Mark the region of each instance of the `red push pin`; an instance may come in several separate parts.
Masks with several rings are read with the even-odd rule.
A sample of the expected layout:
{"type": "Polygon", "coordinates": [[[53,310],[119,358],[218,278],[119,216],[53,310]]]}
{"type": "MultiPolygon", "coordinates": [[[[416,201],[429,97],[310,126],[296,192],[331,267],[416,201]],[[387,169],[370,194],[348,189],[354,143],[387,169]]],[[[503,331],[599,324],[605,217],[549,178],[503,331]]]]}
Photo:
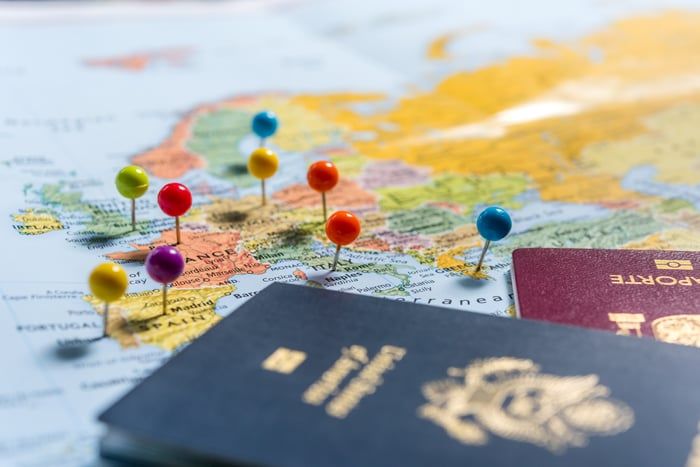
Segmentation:
{"type": "Polygon", "coordinates": [[[307,180],[310,187],[316,191],[321,193],[322,198],[323,214],[324,223],[327,221],[327,215],[326,192],[335,187],[338,182],[339,176],[337,168],[332,162],[326,161],[318,161],[310,165],[307,174],[307,180]]]}
{"type": "Polygon", "coordinates": [[[160,191],[158,195],[158,203],[163,212],[168,216],[175,217],[176,227],[176,244],[180,244],[181,242],[179,217],[185,214],[190,208],[192,204],[192,196],[190,191],[185,185],[178,183],[167,183],[160,191]]]}
{"type": "Polygon", "coordinates": [[[353,213],[346,211],[337,211],[330,216],[326,224],[326,233],[328,238],[337,245],[334,259],[331,271],[335,271],[339,257],[341,247],[352,243],[359,235],[361,231],[361,225],[359,220],[353,213]]]}

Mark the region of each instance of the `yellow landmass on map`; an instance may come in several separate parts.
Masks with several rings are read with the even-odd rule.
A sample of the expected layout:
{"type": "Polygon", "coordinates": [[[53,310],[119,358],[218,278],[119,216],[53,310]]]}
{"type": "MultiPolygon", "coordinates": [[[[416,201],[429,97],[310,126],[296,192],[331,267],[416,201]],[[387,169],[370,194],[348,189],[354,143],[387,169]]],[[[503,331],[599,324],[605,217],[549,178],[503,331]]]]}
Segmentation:
{"type": "Polygon", "coordinates": [[[446,59],[450,56],[447,51],[447,47],[449,44],[455,37],[455,33],[451,32],[442,35],[430,42],[427,49],[426,53],[426,57],[433,60],[442,60],[446,59]]]}
{"type": "Polygon", "coordinates": [[[679,105],[653,115],[644,121],[649,131],[640,135],[624,140],[591,145],[584,150],[581,160],[585,164],[593,165],[608,173],[617,177],[623,177],[631,168],[649,165],[656,170],[655,178],[659,181],[672,184],[697,184],[700,171],[700,135],[698,131],[700,127],[700,103],[688,103],[679,105]]]}
{"type": "Polygon", "coordinates": [[[475,270],[477,264],[473,263],[468,263],[457,257],[463,254],[464,248],[454,248],[438,256],[437,261],[437,267],[443,269],[459,273],[463,275],[471,277],[475,279],[484,279],[488,278],[488,265],[482,265],[482,268],[478,271],[475,270]]]}
{"type": "MultiPolygon", "coordinates": [[[[695,52],[700,49],[700,14],[691,12],[672,12],[618,21],[606,30],[569,44],[557,44],[544,40],[535,41],[533,54],[513,58],[472,72],[459,73],[446,78],[432,90],[404,98],[389,110],[365,116],[352,112],[350,104],[362,99],[362,95],[305,96],[297,101],[356,133],[372,137],[350,139],[355,151],[370,158],[401,159],[414,164],[431,167],[435,173],[447,172],[482,175],[515,173],[527,175],[533,180],[543,200],[613,205],[626,200],[644,198],[621,187],[620,180],[635,153],[627,152],[621,161],[611,161],[607,154],[594,155],[608,144],[624,141],[643,145],[651,160],[656,141],[655,124],[669,124],[700,101],[700,65],[695,52]],[[662,112],[680,105],[682,109],[668,115],[662,112]]],[[[657,155],[651,162],[660,163],[660,178],[669,181],[699,182],[700,176],[689,157],[671,157],[664,164],[657,155]]],[[[694,124],[692,119],[681,127],[683,142],[690,144],[688,131],[694,124]]]]}
{"type": "MultiPolygon", "coordinates": [[[[367,131],[371,136],[377,128],[375,119],[370,116],[361,114],[353,110],[354,105],[371,103],[372,102],[381,102],[387,97],[377,93],[337,93],[335,94],[304,94],[292,97],[292,102],[313,111],[328,121],[331,121],[338,125],[346,131],[352,131],[357,135],[358,132],[367,131]]],[[[362,139],[360,134],[357,138],[362,139]]],[[[372,154],[364,154],[370,156],[372,154]]]]}
{"type": "Polygon", "coordinates": [[[624,248],[635,249],[669,250],[686,251],[696,251],[700,250],[700,239],[696,231],[682,229],[672,229],[651,235],[639,241],[632,242],[625,245],[624,248]]]}
{"type": "Polygon", "coordinates": [[[15,228],[20,234],[27,235],[40,235],[51,231],[60,230],[63,228],[61,221],[52,213],[45,211],[39,211],[32,209],[27,209],[17,214],[13,214],[12,218],[15,223],[15,228]]]}
{"type": "Polygon", "coordinates": [[[583,39],[578,46],[584,51],[590,51],[591,46],[598,49],[602,52],[602,61],[592,63],[590,70],[591,75],[614,76],[632,83],[658,78],[665,79],[670,76],[689,76],[700,71],[700,61],[693,59],[700,48],[700,31],[698,27],[700,20],[700,13],[691,11],[671,11],[666,13],[636,17],[618,21],[614,25],[583,39]]]}
{"type": "MultiPolygon", "coordinates": [[[[166,314],[162,314],[162,291],[158,290],[128,294],[120,300],[110,305],[110,316],[107,333],[125,347],[147,344],[154,345],[167,350],[173,350],[193,340],[207,330],[222,318],[215,312],[217,301],[223,297],[231,294],[236,289],[232,284],[216,287],[204,287],[196,289],[172,289],[168,291],[168,306],[166,314]]],[[[86,296],[85,298],[100,315],[103,311],[103,302],[93,296],[86,296]]]]}
{"type": "Polygon", "coordinates": [[[482,24],[474,24],[474,25],[445,33],[440,35],[429,43],[426,52],[426,58],[433,60],[444,60],[452,58],[452,57],[448,49],[454,42],[463,37],[486,29],[486,26],[482,24]]]}

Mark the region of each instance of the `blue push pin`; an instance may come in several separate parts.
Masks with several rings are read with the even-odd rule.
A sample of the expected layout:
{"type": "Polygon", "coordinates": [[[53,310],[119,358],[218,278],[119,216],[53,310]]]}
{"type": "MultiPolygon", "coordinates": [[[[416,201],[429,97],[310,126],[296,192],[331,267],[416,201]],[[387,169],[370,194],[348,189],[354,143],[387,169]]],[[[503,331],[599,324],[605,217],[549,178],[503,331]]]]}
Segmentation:
{"type": "Polygon", "coordinates": [[[497,241],[502,239],[507,236],[511,229],[512,225],[512,221],[509,215],[503,208],[495,206],[491,206],[482,211],[476,221],[477,229],[482,237],[486,240],[479,260],[475,270],[477,273],[481,268],[485,255],[490,245],[491,241],[497,241]]]}
{"type": "Polygon", "coordinates": [[[264,148],[265,139],[275,134],[278,127],[278,121],[277,117],[273,112],[267,111],[262,111],[254,116],[252,123],[252,130],[260,139],[260,146],[264,148]]]}

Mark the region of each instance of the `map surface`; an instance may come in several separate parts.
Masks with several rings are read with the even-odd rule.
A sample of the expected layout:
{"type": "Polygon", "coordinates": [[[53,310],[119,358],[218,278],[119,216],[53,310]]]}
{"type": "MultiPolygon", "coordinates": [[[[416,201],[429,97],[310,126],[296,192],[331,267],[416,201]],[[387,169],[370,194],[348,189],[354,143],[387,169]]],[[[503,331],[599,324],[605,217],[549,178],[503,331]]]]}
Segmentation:
{"type": "Polygon", "coordinates": [[[9,6],[0,12],[0,176],[3,181],[0,230],[5,265],[0,270],[0,465],[97,465],[98,413],[184,346],[271,282],[280,281],[504,316],[513,313],[512,290],[509,280],[511,250],[524,246],[697,249],[700,218],[700,13],[696,2],[596,1],[489,2],[477,7],[458,0],[185,4],[163,8],[118,4],[82,6],[9,6]],[[174,222],[160,212],[154,199],[159,188],[172,179],[187,184],[194,192],[194,207],[182,221],[186,271],[170,292],[171,312],[160,317],[159,285],[147,278],[142,262],[151,247],[174,241],[174,222]],[[342,253],[338,271],[328,272],[335,248],[324,239],[319,196],[305,185],[308,163],[329,158],[340,168],[341,183],[328,197],[330,209],[350,209],[363,219],[363,235],[342,253]],[[268,143],[280,156],[280,171],[268,182],[269,204],[261,209],[259,185],[245,170],[246,157],[258,144],[250,129],[251,115],[266,108],[280,115],[280,132],[268,143]],[[69,344],[101,335],[102,304],[89,294],[86,279],[91,268],[107,258],[122,263],[130,277],[129,295],[111,308],[110,337],[84,347],[69,344]],[[473,223],[480,210],[493,203],[509,209],[515,225],[510,236],[490,249],[481,275],[471,273],[483,245],[473,223]],[[117,170],[130,163],[144,166],[151,176],[151,189],[138,203],[138,229],[131,232],[128,201],[119,197],[113,182],[117,170]]]}

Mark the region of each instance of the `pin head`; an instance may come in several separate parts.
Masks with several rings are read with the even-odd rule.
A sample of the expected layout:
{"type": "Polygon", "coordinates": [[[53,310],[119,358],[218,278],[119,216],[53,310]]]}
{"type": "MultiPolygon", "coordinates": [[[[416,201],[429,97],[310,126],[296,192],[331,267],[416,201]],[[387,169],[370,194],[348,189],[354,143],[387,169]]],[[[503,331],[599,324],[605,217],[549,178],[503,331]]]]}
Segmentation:
{"type": "Polygon", "coordinates": [[[145,261],[146,271],[153,280],[162,284],[167,284],[175,281],[182,273],[185,267],[185,260],[175,246],[163,245],[152,250],[148,255],[145,261]]]}
{"type": "Polygon", "coordinates": [[[274,152],[267,148],[258,148],[252,152],[249,158],[247,166],[250,173],[255,177],[259,179],[266,179],[274,175],[277,170],[279,161],[277,156],[274,152]]]}
{"type": "Polygon", "coordinates": [[[331,190],[338,183],[339,175],[336,167],[331,161],[317,161],[310,165],[307,174],[307,180],[310,187],[319,192],[325,192],[331,190]]]}
{"type": "Polygon", "coordinates": [[[359,219],[352,213],[348,211],[337,211],[328,218],[326,225],[326,233],[331,242],[343,246],[352,243],[359,235],[361,231],[361,225],[359,219]]]}
{"type": "Polygon", "coordinates": [[[158,195],[158,203],[163,212],[169,216],[176,217],[184,215],[190,208],[192,204],[192,196],[190,191],[185,185],[178,183],[169,183],[162,187],[158,195]]]}
{"type": "Polygon", "coordinates": [[[120,170],[116,177],[115,181],[117,189],[122,196],[126,198],[133,199],[139,198],[148,190],[149,184],[149,178],[145,171],[140,167],[132,165],[131,166],[127,166],[120,170]]]}
{"type": "Polygon", "coordinates": [[[491,206],[482,211],[478,217],[476,222],[477,228],[481,236],[487,240],[493,241],[497,241],[507,236],[511,229],[512,225],[512,221],[509,214],[502,208],[497,206],[491,206]]]}
{"type": "Polygon", "coordinates": [[[259,138],[266,138],[274,135],[278,127],[278,121],[277,117],[273,112],[267,111],[262,111],[254,116],[252,123],[252,130],[259,138]]]}
{"type": "Polygon", "coordinates": [[[111,262],[106,262],[99,265],[93,269],[89,277],[89,286],[93,295],[102,300],[109,303],[120,299],[124,294],[127,288],[128,282],[127,275],[123,268],[119,265],[111,262]]]}

